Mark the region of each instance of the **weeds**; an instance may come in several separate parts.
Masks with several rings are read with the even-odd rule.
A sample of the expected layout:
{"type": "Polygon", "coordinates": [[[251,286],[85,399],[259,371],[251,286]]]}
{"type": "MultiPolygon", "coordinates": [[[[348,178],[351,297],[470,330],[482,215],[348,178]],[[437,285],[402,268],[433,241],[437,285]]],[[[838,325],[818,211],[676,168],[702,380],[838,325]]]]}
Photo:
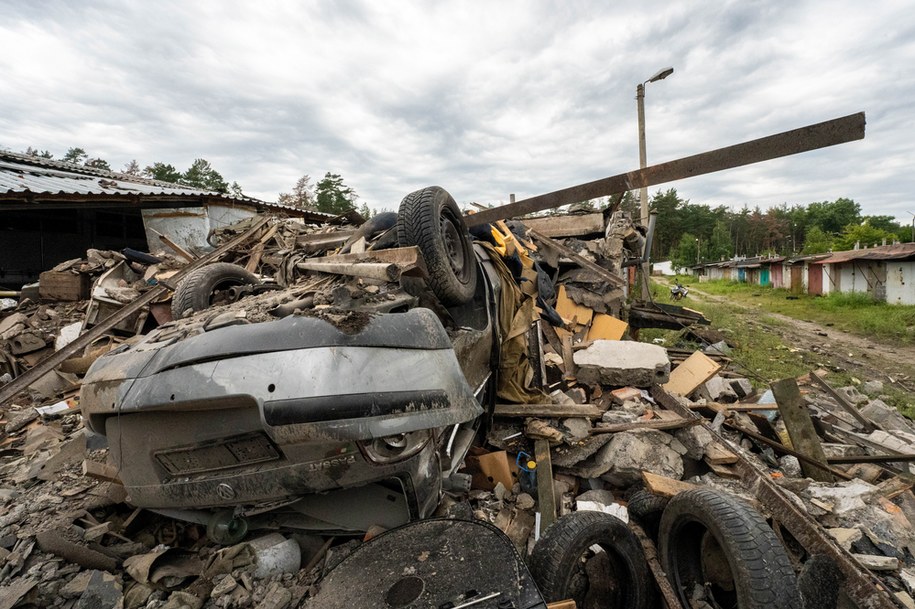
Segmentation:
{"type": "Polygon", "coordinates": [[[811,321],[870,338],[882,340],[891,344],[904,345],[915,344],[915,306],[892,305],[874,300],[870,295],[861,293],[833,293],[823,297],[805,294],[793,295],[787,290],[729,281],[714,281],[700,284],[696,289],[715,295],[726,296],[738,304],[746,306],[758,305],[766,310],[802,320],[811,321]]]}

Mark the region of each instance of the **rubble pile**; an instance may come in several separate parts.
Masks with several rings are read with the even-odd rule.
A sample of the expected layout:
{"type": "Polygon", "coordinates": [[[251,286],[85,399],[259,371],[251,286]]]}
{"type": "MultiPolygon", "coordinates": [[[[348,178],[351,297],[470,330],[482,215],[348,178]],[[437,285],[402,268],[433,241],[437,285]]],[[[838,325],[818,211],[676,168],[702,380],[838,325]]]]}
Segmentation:
{"type": "MultiPolygon", "coordinates": [[[[915,582],[915,425],[883,401],[878,380],[846,388],[831,388],[822,371],[780,382],[760,396],[753,383],[728,369],[727,344],[719,341],[704,352],[687,353],[626,339],[653,322],[669,328],[707,319],[687,309],[628,303],[628,274],[646,237],[623,211],[606,218],[598,213],[488,225],[476,242],[504,266],[499,320],[500,381],[458,474],[446,480],[436,516],[486,521],[504,532],[522,555],[528,555],[545,529],[558,518],[576,511],[602,511],[644,530],[657,543],[659,511],[670,497],[693,487],[717,488],[741,497],[785,528],[777,531],[801,573],[824,553],[787,531],[816,528],[904,606],[914,606],[915,582]],[[758,487],[773,483],[795,512],[760,498],[758,487]]],[[[0,457],[0,607],[198,609],[202,607],[276,609],[298,606],[332,566],[385,527],[373,527],[363,536],[333,537],[277,525],[258,531],[232,530],[232,523],[195,522],[132,506],[102,436],[87,432],[80,410],[79,387],[91,364],[107,353],[174,343],[221,328],[299,316],[322,319],[347,336],[361,333],[376,315],[426,306],[442,318],[461,365],[475,337],[453,307],[444,306],[426,283],[430,269],[414,248],[399,247],[391,226],[380,220],[373,230],[346,226],[307,226],[295,220],[248,221],[211,234],[209,243],[218,248],[255,229],[254,237],[225,251],[222,259],[252,274],[214,289],[204,306],[176,307],[166,292],[110,328],[104,320],[163,286],[174,290],[183,268],[202,256],[177,247],[149,254],[89,251],[86,259],[59,264],[0,313],[0,390],[97,325],[103,334],[4,403],[0,457]]]]}

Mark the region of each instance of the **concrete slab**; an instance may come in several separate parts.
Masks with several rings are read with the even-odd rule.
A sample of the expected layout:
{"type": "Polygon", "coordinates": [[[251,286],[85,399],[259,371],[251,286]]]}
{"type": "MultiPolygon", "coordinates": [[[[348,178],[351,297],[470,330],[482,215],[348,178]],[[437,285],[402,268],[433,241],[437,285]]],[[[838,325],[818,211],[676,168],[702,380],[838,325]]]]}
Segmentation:
{"type": "Polygon", "coordinates": [[[670,363],[665,349],[660,346],[632,341],[613,341],[599,340],[593,342],[588,348],[575,352],[573,358],[578,370],[577,376],[580,381],[586,383],[598,383],[602,385],[648,387],[654,384],[662,384],[668,382],[670,371],[670,363]]]}

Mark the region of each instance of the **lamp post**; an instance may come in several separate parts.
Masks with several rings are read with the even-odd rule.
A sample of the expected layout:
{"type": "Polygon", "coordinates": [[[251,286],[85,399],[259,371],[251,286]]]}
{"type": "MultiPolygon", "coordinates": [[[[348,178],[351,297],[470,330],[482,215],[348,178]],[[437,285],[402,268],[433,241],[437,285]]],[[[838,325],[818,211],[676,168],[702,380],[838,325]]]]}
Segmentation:
{"type": "MultiPolygon", "coordinates": [[[[645,132],[645,113],[644,106],[645,84],[661,80],[671,75],[675,69],[671,67],[666,67],[655,74],[645,81],[637,85],[636,94],[638,118],[638,125],[640,168],[644,169],[647,165],[646,141],[645,132]]],[[[640,221],[643,226],[647,226],[649,219],[647,192],[647,186],[643,186],[640,190],[640,221]]],[[[649,263],[647,259],[642,265],[642,299],[649,299],[648,279],[649,273],[649,263]]]]}
{"type": "Polygon", "coordinates": [[[700,264],[701,260],[700,251],[700,239],[696,237],[697,251],[697,265],[700,264]]]}
{"type": "Polygon", "coordinates": [[[915,213],[911,212],[906,212],[913,216],[912,225],[912,241],[915,242],[915,213]]]}

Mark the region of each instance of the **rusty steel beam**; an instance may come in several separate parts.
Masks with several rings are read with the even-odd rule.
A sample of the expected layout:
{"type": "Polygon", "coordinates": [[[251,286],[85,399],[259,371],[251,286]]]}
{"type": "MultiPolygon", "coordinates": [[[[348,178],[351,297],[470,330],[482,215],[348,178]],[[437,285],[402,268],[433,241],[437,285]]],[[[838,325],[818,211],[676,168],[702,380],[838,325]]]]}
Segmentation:
{"type": "MultiPolygon", "coordinates": [[[[168,289],[160,284],[89,329],[76,339],[37,364],[37,365],[0,388],[0,405],[3,405],[40,378],[49,373],[67,359],[88,346],[95,340],[116,325],[166,293],[168,289]]],[[[230,250],[246,242],[269,221],[269,216],[263,216],[247,231],[181,269],[168,280],[174,285],[189,273],[217,259],[230,250]]]]}
{"type": "Polygon", "coordinates": [[[865,114],[861,112],[855,114],[811,125],[731,146],[710,151],[540,195],[498,207],[487,209],[465,217],[465,221],[470,227],[558,207],[564,205],[616,194],[635,189],[664,183],[818,149],[865,138],[865,114]]]}

